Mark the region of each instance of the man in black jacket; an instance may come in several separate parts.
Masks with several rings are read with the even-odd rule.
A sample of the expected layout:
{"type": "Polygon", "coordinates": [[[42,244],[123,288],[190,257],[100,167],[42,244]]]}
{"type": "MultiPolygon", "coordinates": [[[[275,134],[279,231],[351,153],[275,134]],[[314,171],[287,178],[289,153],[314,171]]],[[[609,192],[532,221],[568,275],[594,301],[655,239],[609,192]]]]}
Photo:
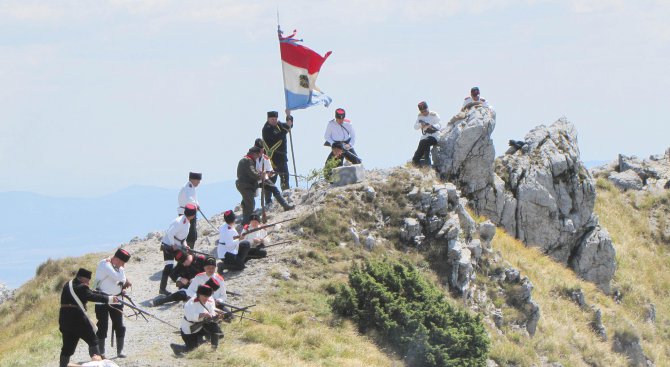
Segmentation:
{"type": "MultiPolygon", "coordinates": [[[[293,127],[293,118],[290,114],[290,110],[286,110],[287,118],[286,116],[287,123],[278,122],[278,111],[271,111],[267,112],[267,120],[262,129],[262,137],[269,149],[268,153],[270,156],[275,171],[281,178],[281,189],[284,190],[290,188],[289,181],[288,156],[287,153],[287,141],[286,136],[293,127]]],[[[277,175],[270,179],[276,184],[277,175]]]]}
{"type": "Polygon", "coordinates": [[[205,256],[201,255],[186,254],[184,251],[178,251],[175,256],[175,259],[178,263],[172,270],[170,277],[176,284],[179,290],[164,297],[155,299],[149,302],[151,306],[158,306],[169,302],[184,301],[189,299],[186,291],[192,279],[199,273],[204,272],[205,260],[205,256]]]}
{"type": "Polygon", "coordinates": [[[92,272],[81,267],[74,278],[64,285],[61,295],[59,318],[59,329],[62,334],[63,345],[60,354],[59,367],[66,367],[69,363],[70,358],[74,353],[79,340],[82,339],[89,345],[89,354],[92,360],[101,360],[96,333],[95,326],[85,312],[87,302],[111,303],[119,301],[115,296],[107,296],[97,292],[92,291],[89,287],[92,272]]]}
{"type": "Polygon", "coordinates": [[[261,179],[261,174],[256,168],[256,162],[261,156],[261,149],[255,146],[250,148],[247,154],[238,163],[237,172],[236,189],[240,192],[242,199],[241,203],[243,214],[242,224],[246,224],[249,222],[249,218],[253,212],[255,207],[255,197],[258,187],[258,183],[261,179]]]}

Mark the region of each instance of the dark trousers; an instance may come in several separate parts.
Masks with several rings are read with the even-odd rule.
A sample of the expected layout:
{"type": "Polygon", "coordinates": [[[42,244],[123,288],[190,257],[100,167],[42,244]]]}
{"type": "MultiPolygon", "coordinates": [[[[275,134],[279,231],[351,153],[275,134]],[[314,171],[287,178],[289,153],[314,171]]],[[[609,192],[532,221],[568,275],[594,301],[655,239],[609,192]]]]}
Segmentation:
{"type": "Polygon", "coordinates": [[[242,270],[245,268],[245,264],[247,256],[251,248],[249,241],[243,241],[239,243],[238,253],[235,255],[227,251],[224,257],[223,262],[226,268],[230,270],[242,270]]]}
{"type": "Polygon", "coordinates": [[[242,197],[241,205],[243,212],[242,224],[249,224],[249,218],[253,212],[255,208],[255,197],[256,187],[244,187],[238,184],[236,186],[242,197]]]}
{"type": "MultiPolygon", "coordinates": [[[[358,156],[353,147],[348,150],[343,150],[343,156],[342,154],[343,159],[346,159],[353,164],[358,164],[362,163],[362,161],[358,156]]],[[[326,160],[326,164],[333,156],[333,154],[331,150],[326,160]]]]}
{"type": "Polygon", "coordinates": [[[286,153],[282,152],[275,152],[272,158],[272,162],[274,169],[277,174],[271,178],[272,182],[276,184],[278,176],[280,179],[281,185],[281,189],[284,190],[290,188],[289,181],[289,173],[288,162],[286,153]]]}
{"type": "Polygon", "coordinates": [[[419,165],[423,157],[426,165],[432,165],[430,154],[431,147],[437,144],[437,139],[431,136],[425,139],[421,139],[412,159],[415,164],[419,165]]]}
{"type": "Polygon", "coordinates": [[[159,298],[153,301],[156,306],[171,302],[185,301],[189,298],[187,294],[185,289],[181,289],[168,295],[162,298],[159,298]]]}
{"type": "Polygon", "coordinates": [[[97,320],[97,324],[98,330],[96,334],[98,339],[105,339],[107,336],[109,318],[112,322],[112,328],[114,329],[117,338],[124,338],[126,329],[123,323],[123,304],[116,305],[102,304],[95,304],[95,312],[97,320]]]}
{"type": "Polygon", "coordinates": [[[194,246],[197,239],[197,220],[195,216],[190,222],[190,226],[188,234],[186,240],[187,244],[194,250],[194,246]]]}
{"type": "Polygon", "coordinates": [[[180,330],[181,336],[186,346],[186,350],[187,352],[191,351],[199,346],[200,342],[205,334],[204,328],[202,329],[196,333],[188,334],[184,334],[182,330],[181,332],[180,330]]]}
{"type": "MultiPolygon", "coordinates": [[[[283,207],[289,206],[284,198],[282,197],[281,192],[275,185],[271,185],[267,183],[261,183],[265,196],[265,205],[272,203],[272,196],[274,196],[279,204],[283,207]]],[[[274,176],[275,180],[276,182],[276,176],[274,176]]]]}
{"type": "MultiPolygon", "coordinates": [[[[83,339],[89,346],[89,354],[91,357],[95,354],[99,354],[98,347],[98,340],[95,333],[93,331],[92,327],[88,326],[88,328],[82,332],[73,332],[61,329],[63,345],[60,354],[62,362],[65,358],[69,362],[69,357],[73,355],[76,349],[79,339],[83,339]]],[[[65,365],[67,367],[67,361],[65,365]]]]}

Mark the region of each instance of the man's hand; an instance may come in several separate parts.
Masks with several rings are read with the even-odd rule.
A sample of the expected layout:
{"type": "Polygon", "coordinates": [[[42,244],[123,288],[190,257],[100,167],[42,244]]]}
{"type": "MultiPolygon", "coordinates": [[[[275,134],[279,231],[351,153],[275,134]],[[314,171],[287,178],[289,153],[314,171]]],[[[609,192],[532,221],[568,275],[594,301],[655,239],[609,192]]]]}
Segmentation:
{"type": "Polygon", "coordinates": [[[261,238],[254,238],[253,241],[255,245],[261,244],[263,241],[263,239],[261,238]]]}
{"type": "Polygon", "coordinates": [[[112,303],[118,303],[119,301],[119,297],[115,296],[112,296],[112,303]]]}
{"type": "Polygon", "coordinates": [[[91,358],[92,361],[102,361],[102,359],[100,355],[94,354],[91,358]]]}
{"type": "Polygon", "coordinates": [[[199,318],[206,320],[213,318],[211,317],[213,316],[208,313],[200,313],[199,316],[199,318]]]}
{"type": "Polygon", "coordinates": [[[347,143],[345,143],[344,146],[345,150],[347,150],[351,149],[351,145],[347,143]]]}
{"type": "Polygon", "coordinates": [[[123,284],[122,288],[125,289],[132,287],[132,283],[128,280],[126,280],[125,284],[123,284]]]}
{"type": "Polygon", "coordinates": [[[189,280],[185,279],[182,278],[177,281],[178,285],[179,286],[184,288],[188,286],[189,282],[189,280]]]}

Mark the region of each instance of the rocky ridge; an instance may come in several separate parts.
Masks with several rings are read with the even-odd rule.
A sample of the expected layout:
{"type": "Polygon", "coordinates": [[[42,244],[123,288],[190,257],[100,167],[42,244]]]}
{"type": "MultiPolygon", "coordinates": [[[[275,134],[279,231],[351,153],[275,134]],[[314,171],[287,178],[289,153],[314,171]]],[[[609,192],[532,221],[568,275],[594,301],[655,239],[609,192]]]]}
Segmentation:
{"type": "Polygon", "coordinates": [[[576,130],[572,124],[565,119],[560,119],[549,126],[540,125],[529,132],[519,148],[511,149],[506,155],[496,158],[491,136],[495,126],[495,114],[487,107],[475,107],[459,118],[453,119],[442,133],[433,154],[436,168],[442,178],[457,183],[477,213],[486,217],[529,246],[535,246],[556,260],[570,267],[581,277],[594,283],[607,293],[611,292],[610,283],[616,269],[615,250],[610,237],[606,230],[599,225],[598,218],[593,212],[595,197],[594,179],[580,160],[576,130]]]}
{"type": "Polygon", "coordinates": [[[615,186],[624,191],[628,190],[656,192],[668,189],[670,188],[670,148],[668,148],[664,154],[658,154],[652,155],[645,159],[641,159],[635,156],[627,156],[620,153],[617,159],[607,164],[591,169],[591,172],[594,177],[604,177],[611,181],[615,186]]]}

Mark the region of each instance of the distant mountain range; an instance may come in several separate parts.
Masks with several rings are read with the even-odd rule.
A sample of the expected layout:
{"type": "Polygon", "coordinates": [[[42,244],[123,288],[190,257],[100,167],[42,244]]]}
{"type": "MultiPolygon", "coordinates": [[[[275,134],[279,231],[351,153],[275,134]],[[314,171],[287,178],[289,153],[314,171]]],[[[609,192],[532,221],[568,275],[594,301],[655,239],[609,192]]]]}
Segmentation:
{"type": "MultiPolygon", "coordinates": [[[[144,236],[150,230],[164,230],[176,215],[178,188],[172,189],[135,185],[106,196],[95,198],[56,198],[28,192],[1,192],[0,197],[4,209],[0,214],[0,254],[0,280],[13,289],[34,276],[35,267],[49,258],[59,258],[112,249],[136,236],[144,236]]],[[[209,216],[233,207],[240,199],[233,180],[223,182],[200,185],[198,195],[204,213],[209,216]]]]}

